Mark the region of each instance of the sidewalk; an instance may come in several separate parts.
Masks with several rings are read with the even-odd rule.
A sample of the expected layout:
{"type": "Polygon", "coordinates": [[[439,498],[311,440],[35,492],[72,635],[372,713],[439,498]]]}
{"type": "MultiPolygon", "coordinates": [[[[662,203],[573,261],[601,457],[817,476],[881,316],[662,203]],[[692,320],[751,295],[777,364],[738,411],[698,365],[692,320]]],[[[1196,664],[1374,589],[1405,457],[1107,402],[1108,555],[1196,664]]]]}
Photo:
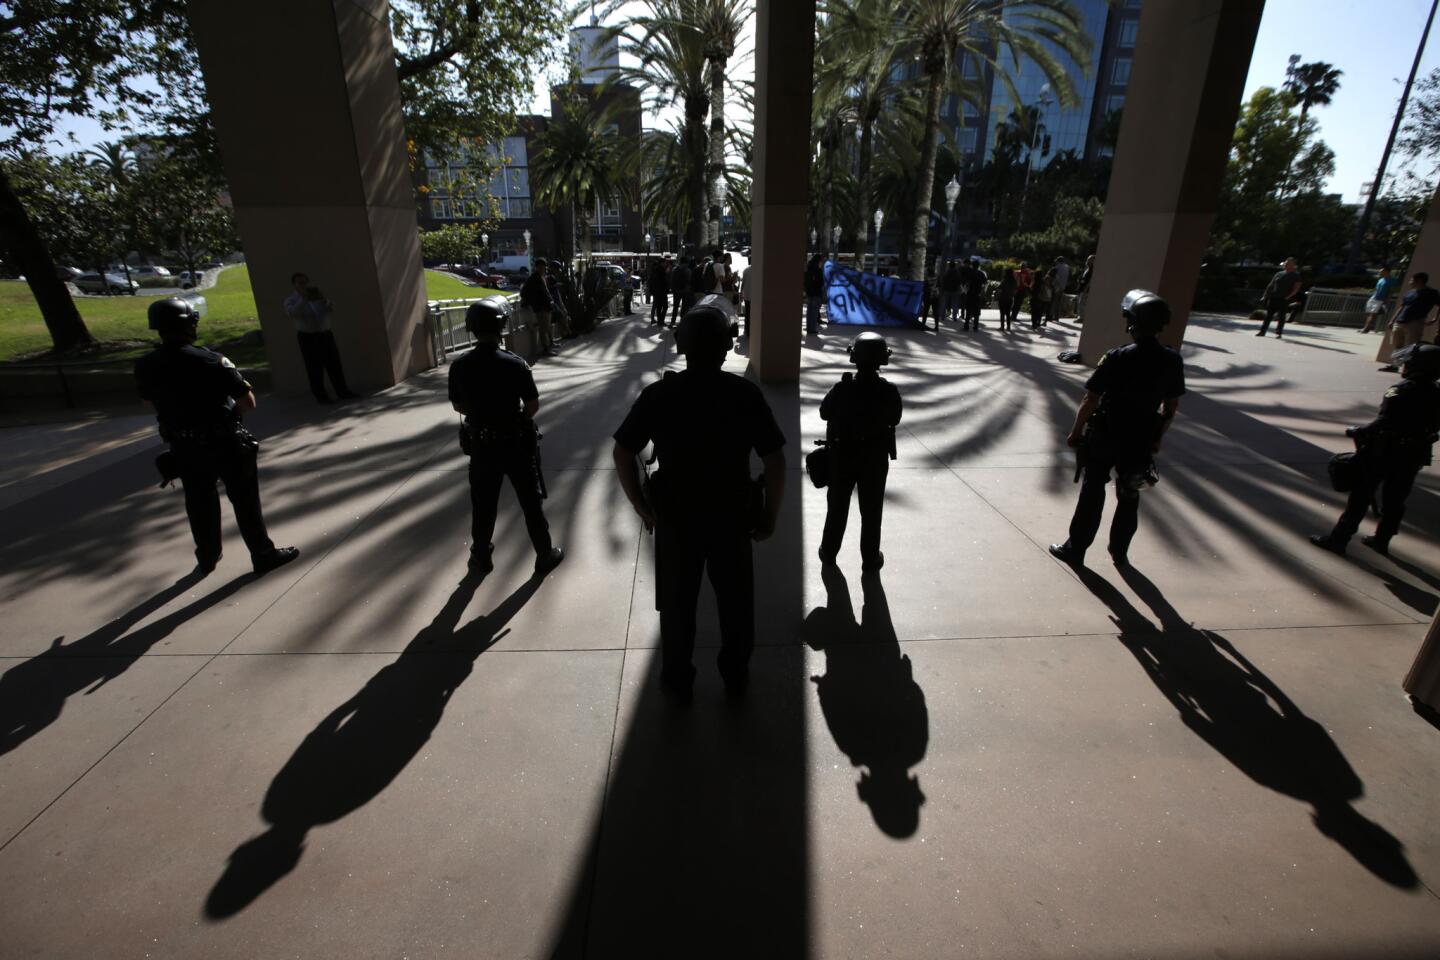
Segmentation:
{"type": "Polygon", "coordinates": [[[798,468],[822,428],[817,404],[846,365],[847,328],[808,340],[799,387],[765,389],[789,440],[790,484],[778,534],[755,550],[759,647],[746,700],[726,703],[713,668],[713,604],[703,591],[696,704],[678,713],[658,697],[652,547],[614,482],[608,438],[642,386],[679,361],[643,318],[609,323],[537,366],[551,527],[568,557],[543,583],[529,580],[530,548],[511,493],[502,494],[494,574],[465,585],[469,499],[442,368],[357,403],[327,409],[264,399],[255,417],[266,515],[277,541],[301,546],[299,562],[254,580],[226,506],[226,558],[203,583],[176,582],[193,563],[179,490],[155,490],[152,440],[138,417],[96,432],[109,447],[85,458],[62,426],[30,428],[0,483],[0,921],[6,957],[618,957],[1434,957],[1440,950],[1437,730],[1413,713],[1399,686],[1440,595],[1440,480],[1423,473],[1391,560],[1356,546],[1342,559],[1305,542],[1332,523],[1342,504],[1324,478],[1345,426],[1368,419],[1392,378],[1376,373],[1370,335],[1300,326],[1261,341],[1244,320],[1193,317],[1186,352],[1188,386],[1131,554],[1137,572],[1121,577],[1099,548],[1079,574],[1048,557],[1074,506],[1073,457],[1063,446],[1086,372],[1053,360],[1075,342],[1074,326],[1000,334],[991,313],[981,333],[897,333],[890,370],[907,403],[886,505],[885,567],[878,582],[860,580],[855,516],[835,575],[823,578],[816,555],[826,502],[798,468]]]}

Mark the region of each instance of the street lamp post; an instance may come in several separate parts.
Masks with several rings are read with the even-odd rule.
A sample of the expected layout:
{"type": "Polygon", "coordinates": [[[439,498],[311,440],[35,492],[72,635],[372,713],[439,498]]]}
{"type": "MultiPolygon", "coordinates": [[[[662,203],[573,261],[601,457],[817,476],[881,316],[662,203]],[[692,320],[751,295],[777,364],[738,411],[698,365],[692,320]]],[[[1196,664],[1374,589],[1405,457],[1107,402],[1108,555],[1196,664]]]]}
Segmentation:
{"type": "Polygon", "coordinates": [[[876,208],[873,218],[875,233],[873,269],[877,275],[879,271],[879,249],[880,233],[884,219],[884,211],[876,208]]]}
{"type": "Polygon", "coordinates": [[[489,261],[488,254],[488,247],[489,237],[488,233],[482,233],[482,264],[488,265],[489,261]]]}
{"type": "Polygon", "coordinates": [[[944,191],[949,211],[949,219],[947,223],[947,237],[950,255],[955,253],[954,232],[955,211],[961,191],[961,185],[957,174],[945,186],[944,191]]]}
{"type": "Polygon", "coordinates": [[[532,234],[528,228],[523,231],[523,237],[525,244],[529,271],[533,273],[534,269],[534,259],[531,244],[532,234]]]}
{"type": "Polygon", "coordinates": [[[1032,135],[1032,141],[1027,156],[1027,166],[1020,207],[1020,222],[1017,227],[1022,226],[1028,192],[1028,188],[1033,168],[1033,160],[1041,124],[1040,120],[1044,109],[1051,103],[1050,84],[1046,83],[1040,89],[1036,104],[1036,112],[1032,135]]]}
{"type": "Polygon", "coordinates": [[[812,227],[809,232],[810,249],[813,253],[817,240],[817,232],[816,228],[812,227]]]}
{"type": "Polygon", "coordinates": [[[842,232],[842,228],[837,224],[832,228],[831,235],[832,242],[831,247],[832,257],[838,261],[838,256],[839,248],[842,232]]]}

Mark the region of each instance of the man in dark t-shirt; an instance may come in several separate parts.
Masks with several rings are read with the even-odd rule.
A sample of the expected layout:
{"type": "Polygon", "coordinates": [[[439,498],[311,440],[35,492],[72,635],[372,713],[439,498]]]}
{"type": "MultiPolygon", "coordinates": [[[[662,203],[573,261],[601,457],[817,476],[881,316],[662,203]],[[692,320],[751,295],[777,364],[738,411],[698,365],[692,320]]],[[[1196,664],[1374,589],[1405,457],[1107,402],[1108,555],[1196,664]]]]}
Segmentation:
{"type": "Polygon", "coordinates": [[[1066,542],[1049,548],[1052,555],[1071,565],[1083,565],[1084,555],[1098,533],[1105,497],[1105,487],[1114,471],[1117,503],[1107,547],[1117,566],[1128,565],[1128,547],[1138,527],[1139,492],[1154,482],[1153,457],[1177,410],[1179,398],[1185,391],[1182,359],[1178,351],[1160,344],[1155,337],[1171,317],[1168,303],[1152,292],[1132,289],[1122,301],[1122,312],[1134,343],[1107,352],[1086,384],[1086,393],[1066,443],[1079,453],[1085,476],[1066,542]]]}
{"type": "Polygon", "coordinates": [[[1282,337],[1290,303],[1299,297],[1302,285],[1300,272],[1294,258],[1287,258],[1284,262],[1282,270],[1274,275],[1265,290],[1263,299],[1266,312],[1266,316],[1259,331],[1254,335],[1264,337],[1272,319],[1276,319],[1276,338],[1282,337]]]}
{"type": "MultiPolygon", "coordinates": [[[[1440,291],[1428,286],[1429,274],[1424,272],[1417,272],[1411,276],[1411,289],[1406,292],[1391,324],[1392,336],[1392,353],[1422,341],[1426,322],[1440,303],[1440,291]]],[[[1392,363],[1380,368],[1383,372],[1396,372],[1397,367],[1392,363]]]]}
{"type": "Polygon", "coordinates": [[[645,527],[656,534],[657,608],[660,612],[663,687],[680,701],[688,703],[694,675],[695,611],[702,574],[707,570],[716,595],[722,643],[718,658],[719,671],[732,695],[744,691],[754,639],[754,594],[751,540],[765,540],[773,532],[785,485],[784,437],[760,389],[754,383],[720,369],[735,337],[733,308],[724,296],[705,296],[683,316],[676,331],[677,349],[686,356],[687,368],[645,388],[615,434],[613,456],[623,490],[645,527]],[[652,442],[660,466],[648,481],[642,480],[637,457],[652,442]],[[763,460],[763,502],[757,510],[757,484],[750,476],[752,450],[763,460]]]}

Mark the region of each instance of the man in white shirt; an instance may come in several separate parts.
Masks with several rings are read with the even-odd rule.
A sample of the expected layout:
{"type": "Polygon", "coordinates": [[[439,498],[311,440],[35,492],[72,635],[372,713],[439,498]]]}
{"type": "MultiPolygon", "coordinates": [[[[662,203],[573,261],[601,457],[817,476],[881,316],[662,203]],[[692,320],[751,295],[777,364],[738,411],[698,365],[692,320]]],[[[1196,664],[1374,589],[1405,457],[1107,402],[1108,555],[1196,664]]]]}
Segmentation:
{"type": "Polygon", "coordinates": [[[337,397],[350,400],[358,395],[348,389],[330,322],[331,303],[320,296],[318,290],[309,286],[309,276],[299,271],[290,277],[294,290],[284,301],[285,314],[295,322],[298,343],[312,392],[317,402],[323,404],[333,402],[325,388],[325,376],[328,372],[337,397]]]}

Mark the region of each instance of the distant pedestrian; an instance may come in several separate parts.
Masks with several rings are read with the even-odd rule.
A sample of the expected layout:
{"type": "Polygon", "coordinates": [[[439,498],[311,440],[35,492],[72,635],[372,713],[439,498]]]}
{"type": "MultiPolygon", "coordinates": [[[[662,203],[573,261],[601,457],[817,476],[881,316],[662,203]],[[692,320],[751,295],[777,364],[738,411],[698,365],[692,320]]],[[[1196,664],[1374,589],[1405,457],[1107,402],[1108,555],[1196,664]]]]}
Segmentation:
{"type": "Polygon", "coordinates": [[[813,255],[807,265],[803,279],[804,291],[806,299],[806,334],[813,336],[819,334],[820,312],[824,296],[824,283],[823,260],[821,256],[813,255]]]}
{"type": "Polygon", "coordinates": [[[1383,333],[1386,328],[1385,317],[1389,310],[1398,282],[1392,277],[1390,267],[1382,267],[1373,294],[1367,301],[1365,309],[1366,320],[1360,331],[1365,334],[1373,329],[1383,333]]]}
{"type": "Polygon", "coordinates": [[[535,317],[539,352],[548,355],[555,352],[554,340],[552,331],[554,300],[551,288],[547,282],[548,262],[540,258],[535,264],[535,270],[522,286],[520,293],[521,304],[531,310],[535,317]]]}
{"type": "Polygon", "coordinates": [[[1005,331],[1012,329],[1014,314],[1018,312],[1016,303],[1017,297],[1017,283],[1014,269],[1007,269],[1002,270],[997,291],[997,301],[1000,313],[1000,328],[1005,331]]]}
{"type": "Polygon", "coordinates": [[[651,299],[651,325],[660,325],[663,329],[668,310],[670,290],[669,281],[669,272],[670,264],[667,257],[653,261],[650,266],[648,282],[651,299]]]}
{"type": "Polygon", "coordinates": [[[1071,268],[1064,256],[1057,256],[1052,268],[1053,280],[1048,320],[1058,320],[1063,311],[1065,293],[1068,287],[1071,268]]]}
{"type": "Polygon", "coordinates": [[[1027,262],[1022,261],[1016,271],[1017,287],[1017,295],[1015,307],[1015,317],[1017,317],[1020,310],[1031,293],[1034,282],[1034,276],[1027,262]]]}
{"type": "Polygon", "coordinates": [[[976,330],[981,329],[980,317],[989,278],[982,268],[978,257],[971,257],[965,296],[965,322],[967,330],[972,323],[976,330]]]}
{"type": "Polygon", "coordinates": [[[1285,260],[1281,271],[1276,273],[1268,283],[1262,298],[1266,313],[1262,326],[1255,335],[1264,337],[1273,318],[1277,318],[1276,337],[1281,339],[1291,301],[1299,297],[1302,284],[1302,278],[1295,260],[1292,256],[1285,260]]]}
{"type": "Polygon", "coordinates": [[[691,297],[691,273],[690,258],[686,255],[681,255],[677,264],[670,274],[670,288],[672,293],[673,301],[671,322],[672,326],[677,324],[683,315],[691,297]]]}
{"type": "Polygon", "coordinates": [[[949,261],[942,275],[940,283],[944,315],[948,323],[955,323],[963,306],[963,276],[961,270],[954,261],[949,261]]]}
{"type": "Polygon", "coordinates": [[[1093,254],[1087,257],[1084,268],[1080,276],[1077,287],[1076,312],[1077,322],[1083,323],[1084,307],[1090,287],[1095,257],[1093,254]]]}
{"type": "Polygon", "coordinates": [[[752,273],[755,265],[749,262],[744,269],[740,285],[740,294],[742,306],[743,324],[743,336],[748,338],[750,334],[751,300],[753,289],[752,273]]]}
{"type": "Polygon", "coordinates": [[[326,404],[332,402],[325,385],[325,377],[327,373],[338,397],[344,400],[358,396],[348,388],[335,339],[331,327],[332,305],[315,288],[311,287],[308,276],[301,271],[291,275],[293,291],[284,301],[284,311],[295,323],[298,343],[312,394],[318,403],[326,404]]]}
{"type": "Polygon", "coordinates": [[[1052,286],[1054,282],[1054,273],[1053,268],[1042,275],[1036,273],[1031,292],[1031,326],[1032,330],[1038,330],[1048,322],[1052,286]]]}
{"type": "MultiPolygon", "coordinates": [[[[1411,279],[1411,290],[1404,295],[1399,309],[1391,323],[1393,351],[1392,355],[1412,344],[1422,341],[1426,324],[1430,316],[1440,303],[1440,292],[1428,286],[1429,275],[1425,272],[1416,272],[1411,279]]],[[[1396,372],[1398,368],[1392,363],[1380,368],[1384,372],[1396,372]]]]}

